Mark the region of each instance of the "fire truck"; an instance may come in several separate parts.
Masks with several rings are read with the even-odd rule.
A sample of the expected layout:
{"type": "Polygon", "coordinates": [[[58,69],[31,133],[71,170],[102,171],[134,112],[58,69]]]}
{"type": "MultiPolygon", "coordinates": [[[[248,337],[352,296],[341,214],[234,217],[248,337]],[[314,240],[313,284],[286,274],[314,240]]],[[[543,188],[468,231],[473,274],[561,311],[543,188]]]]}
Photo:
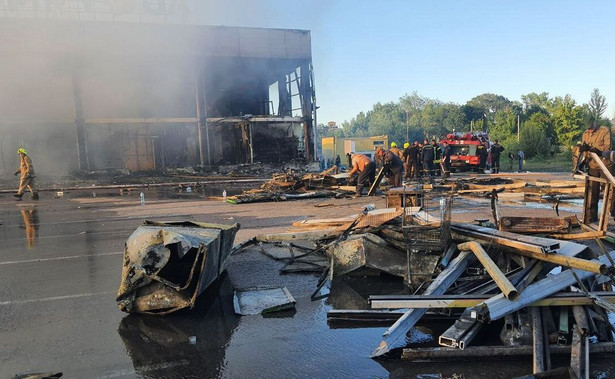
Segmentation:
{"type": "MultiPolygon", "coordinates": [[[[451,151],[451,171],[466,171],[471,170],[478,171],[480,159],[478,148],[479,144],[488,148],[490,144],[488,134],[484,132],[466,132],[464,133],[453,133],[447,134],[445,141],[449,144],[451,151]]],[[[486,149],[485,151],[485,160],[486,158],[486,149]]]]}

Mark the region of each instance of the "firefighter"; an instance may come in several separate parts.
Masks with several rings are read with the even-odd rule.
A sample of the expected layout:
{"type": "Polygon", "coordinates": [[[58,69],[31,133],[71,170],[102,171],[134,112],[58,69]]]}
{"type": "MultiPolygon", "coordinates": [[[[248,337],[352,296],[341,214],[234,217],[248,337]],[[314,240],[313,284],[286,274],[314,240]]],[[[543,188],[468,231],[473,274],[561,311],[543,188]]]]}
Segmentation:
{"type": "Polygon", "coordinates": [[[423,177],[429,177],[433,176],[434,172],[434,166],[433,168],[434,162],[435,154],[433,146],[429,143],[427,139],[425,139],[424,144],[421,150],[421,157],[423,164],[423,177]]]}
{"type": "Polygon", "coordinates": [[[504,147],[499,144],[497,138],[496,140],[495,138],[494,143],[491,147],[492,163],[492,173],[497,174],[499,173],[500,169],[500,157],[501,153],[505,150],[504,147]]]}
{"type": "Polygon", "coordinates": [[[390,184],[394,187],[402,187],[403,167],[403,162],[396,153],[393,149],[392,149],[385,152],[384,157],[383,163],[384,163],[385,174],[390,184]]]}
{"type": "Polygon", "coordinates": [[[485,167],[486,167],[487,155],[487,151],[484,144],[479,144],[477,147],[477,154],[479,157],[479,172],[484,173],[485,167]]]}
{"type": "MultiPolygon", "coordinates": [[[[585,156],[588,166],[588,175],[595,177],[604,177],[605,175],[600,169],[598,163],[594,161],[590,157],[586,157],[589,152],[593,152],[601,156],[603,152],[611,150],[610,132],[608,128],[604,126],[599,126],[595,120],[589,120],[587,130],[583,133],[582,140],[582,144],[579,150],[581,156],[585,156]]],[[[595,181],[589,181],[590,189],[586,202],[589,206],[585,213],[584,219],[584,223],[590,223],[598,221],[598,204],[600,193],[600,183],[595,181]]],[[[613,162],[603,158],[602,160],[610,172],[612,170],[613,162]]],[[[615,211],[611,203],[610,209],[612,217],[615,211]]]]}
{"type": "Polygon", "coordinates": [[[451,163],[451,149],[446,140],[442,141],[442,155],[441,164],[443,176],[445,178],[450,177],[451,163]]]}
{"type": "Polygon", "coordinates": [[[441,150],[437,143],[436,139],[432,139],[431,144],[432,142],[432,147],[434,151],[433,169],[435,170],[434,175],[440,176],[441,172],[441,150]]]}
{"type": "Polygon", "coordinates": [[[19,200],[21,200],[23,196],[24,191],[26,188],[30,191],[32,200],[38,200],[39,198],[38,192],[37,192],[34,179],[35,175],[31,158],[27,155],[27,151],[23,148],[18,148],[18,154],[20,158],[20,165],[19,169],[15,172],[15,176],[20,175],[20,179],[19,188],[16,194],[13,195],[19,200]]]}
{"type": "Polygon", "coordinates": [[[362,196],[362,192],[363,188],[367,185],[368,189],[375,180],[375,173],[376,167],[375,163],[371,158],[367,156],[362,154],[351,153],[351,158],[352,168],[349,174],[351,176],[358,171],[358,176],[356,188],[356,196],[362,196]]]}

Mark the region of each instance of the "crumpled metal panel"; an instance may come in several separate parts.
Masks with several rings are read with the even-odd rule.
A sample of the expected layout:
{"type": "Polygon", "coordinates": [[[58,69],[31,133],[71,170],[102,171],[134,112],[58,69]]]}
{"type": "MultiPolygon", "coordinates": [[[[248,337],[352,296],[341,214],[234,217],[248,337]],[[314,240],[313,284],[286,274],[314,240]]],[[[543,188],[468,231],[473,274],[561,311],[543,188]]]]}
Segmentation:
{"type": "Polygon", "coordinates": [[[200,223],[187,221],[183,222],[156,222],[146,221],[126,240],[122,274],[122,279],[116,300],[121,310],[130,313],[166,314],[187,307],[193,307],[197,297],[224,271],[226,262],[231,253],[235,235],[239,228],[238,224],[228,225],[200,223]]]}

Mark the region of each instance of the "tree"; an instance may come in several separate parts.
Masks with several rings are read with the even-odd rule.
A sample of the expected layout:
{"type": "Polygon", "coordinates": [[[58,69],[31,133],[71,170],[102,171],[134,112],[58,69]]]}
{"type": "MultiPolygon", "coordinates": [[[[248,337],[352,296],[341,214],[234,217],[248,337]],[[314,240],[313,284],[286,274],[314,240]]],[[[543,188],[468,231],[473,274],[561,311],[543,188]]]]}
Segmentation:
{"type": "Polygon", "coordinates": [[[521,96],[522,101],[524,109],[541,108],[548,111],[548,110],[552,109],[553,105],[553,101],[549,97],[549,92],[543,92],[539,94],[533,92],[521,96]]]}
{"type": "Polygon", "coordinates": [[[601,95],[599,91],[596,87],[593,91],[588,105],[590,113],[596,120],[600,120],[606,109],[607,105],[605,96],[601,95]]]}
{"type": "Polygon", "coordinates": [[[512,107],[508,107],[497,111],[494,117],[494,121],[493,125],[489,129],[489,134],[491,140],[497,139],[500,141],[505,141],[509,140],[514,136],[516,140],[516,129],[517,117],[513,111],[512,107]]]}
{"type": "Polygon", "coordinates": [[[480,95],[473,98],[466,104],[479,109],[483,111],[483,128],[490,128],[494,121],[496,113],[500,110],[510,106],[512,102],[503,96],[490,93],[486,93],[481,95],[480,95]]]}
{"type": "Polygon", "coordinates": [[[584,120],[583,122],[585,111],[584,113],[583,107],[576,105],[575,100],[568,94],[564,97],[556,97],[554,101],[553,117],[554,127],[558,143],[569,148],[573,146],[575,140],[581,136],[583,130],[584,120]]]}
{"type": "Polygon", "coordinates": [[[549,151],[549,144],[546,133],[551,121],[550,116],[544,113],[536,112],[529,117],[529,119],[524,122],[520,132],[520,145],[526,156],[528,158],[535,156],[547,156],[549,151]]]}

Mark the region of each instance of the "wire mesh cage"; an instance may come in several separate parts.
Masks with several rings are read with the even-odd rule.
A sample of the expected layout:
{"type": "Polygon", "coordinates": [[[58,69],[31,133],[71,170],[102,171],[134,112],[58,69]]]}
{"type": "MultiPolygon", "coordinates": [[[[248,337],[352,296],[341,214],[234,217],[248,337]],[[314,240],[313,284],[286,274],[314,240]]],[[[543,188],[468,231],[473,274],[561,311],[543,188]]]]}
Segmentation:
{"type": "Polygon", "coordinates": [[[433,252],[442,253],[448,246],[451,240],[451,233],[450,229],[451,217],[451,211],[453,200],[452,194],[449,192],[436,191],[419,188],[420,189],[411,190],[402,198],[403,210],[403,222],[402,226],[406,245],[408,249],[415,251],[433,252]]]}

